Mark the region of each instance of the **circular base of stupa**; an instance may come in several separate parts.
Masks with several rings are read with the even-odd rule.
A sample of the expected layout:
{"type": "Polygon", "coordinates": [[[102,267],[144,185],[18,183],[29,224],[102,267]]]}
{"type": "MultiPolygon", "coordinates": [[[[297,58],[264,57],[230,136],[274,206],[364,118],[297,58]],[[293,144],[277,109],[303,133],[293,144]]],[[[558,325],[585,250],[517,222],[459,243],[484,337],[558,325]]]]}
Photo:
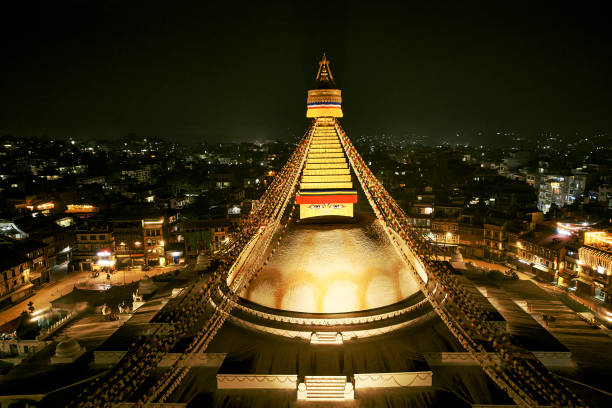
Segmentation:
{"type": "MultiPolygon", "coordinates": [[[[369,310],[337,313],[310,313],[289,311],[270,308],[239,298],[237,302],[233,302],[233,307],[229,320],[239,326],[266,333],[296,339],[310,340],[313,333],[332,332],[341,334],[344,340],[360,339],[384,334],[411,326],[429,319],[435,315],[432,307],[420,291],[397,303],[369,310]]],[[[211,297],[211,302],[214,307],[222,302],[223,298],[232,302],[228,297],[228,288],[224,287],[211,297]]]]}
{"type": "MultiPolygon", "coordinates": [[[[431,306],[420,291],[408,266],[404,263],[387,237],[379,221],[370,214],[359,214],[348,223],[299,223],[288,230],[278,251],[264,269],[243,292],[234,306],[230,320],[241,326],[285,337],[309,339],[314,332],[333,332],[342,333],[343,338],[360,338],[378,335],[406,327],[429,317],[432,312],[431,306]]],[[[227,296],[227,287],[221,289],[211,300],[215,305],[227,296]]]]}

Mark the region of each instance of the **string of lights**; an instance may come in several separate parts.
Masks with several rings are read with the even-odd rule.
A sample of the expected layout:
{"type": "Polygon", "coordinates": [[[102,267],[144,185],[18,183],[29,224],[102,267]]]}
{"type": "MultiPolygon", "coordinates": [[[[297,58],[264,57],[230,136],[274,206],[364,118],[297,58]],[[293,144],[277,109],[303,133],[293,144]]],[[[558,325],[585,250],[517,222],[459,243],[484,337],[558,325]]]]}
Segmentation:
{"type": "MultiPolygon", "coordinates": [[[[439,257],[438,248],[431,244],[412,227],[403,211],[373,174],[338,123],[336,121],[336,128],[347,156],[368,200],[395,246],[399,249],[397,234],[424,264],[428,282],[423,281],[413,267],[411,270],[439,316],[467,351],[468,350],[494,382],[507,393],[519,406],[532,406],[537,404],[578,407],[584,405],[568,388],[559,381],[529,352],[516,345],[509,334],[499,332],[486,324],[487,314],[452,274],[448,265],[437,261],[439,257]]],[[[410,265],[407,255],[399,248],[405,261],[410,265]]]]}
{"type": "MultiPolygon", "coordinates": [[[[223,252],[217,269],[207,283],[200,283],[192,286],[173,309],[160,313],[160,320],[165,323],[151,335],[141,337],[131,345],[125,356],[104,376],[98,377],[73,400],[71,406],[92,407],[111,406],[113,402],[127,400],[136,392],[153,372],[161,360],[178,341],[183,336],[191,330],[205,313],[207,305],[214,291],[223,280],[227,279],[228,273],[246,246],[255,239],[261,243],[248,259],[252,262],[265,259],[259,268],[240,268],[244,272],[235,276],[233,288],[246,287],[250,281],[267,263],[272,252],[264,258],[267,249],[279,226],[282,225],[284,233],[296,207],[292,206],[291,213],[284,224],[280,224],[280,219],[296,190],[297,181],[303,167],[311,139],[316,128],[312,127],[306,133],[290,158],[275,178],[252,211],[239,232],[232,235],[233,244],[223,252]]],[[[185,353],[199,351],[204,351],[225,320],[233,304],[228,299],[206,321],[199,333],[185,353]]],[[[154,398],[166,389],[162,399],[166,398],[187,373],[186,370],[171,370],[167,371],[157,383],[138,401],[141,405],[154,398]],[[173,378],[177,380],[169,388],[165,389],[173,378]]],[[[236,290],[231,293],[234,300],[238,297],[240,290],[236,290]]],[[[188,355],[183,354],[179,360],[182,365],[188,355]]],[[[283,238],[279,235],[277,243],[283,238]]]]}

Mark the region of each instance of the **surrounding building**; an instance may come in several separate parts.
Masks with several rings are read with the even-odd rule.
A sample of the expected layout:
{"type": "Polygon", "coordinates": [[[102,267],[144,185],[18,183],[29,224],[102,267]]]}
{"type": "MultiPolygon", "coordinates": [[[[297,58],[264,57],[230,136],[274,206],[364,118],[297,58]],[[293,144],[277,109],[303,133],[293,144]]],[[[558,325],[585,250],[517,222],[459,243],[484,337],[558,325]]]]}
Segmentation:
{"type": "Polygon", "coordinates": [[[49,254],[49,245],[40,241],[29,239],[22,241],[18,241],[11,246],[13,250],[23,256],[28,260],[29,278],[30,282],[37,285],[50,281],[50,266],[48,252],[49,254]]]}
{"type": "Polygon", "coordinates": [[[585,190],[586,184],[586,175],[572,175],[568,176],[554,175],[546,175],[539,185],[538,204],[538,209],[546,214],[550,209],[553,204],[559,208],[572,203],[581,197],[585,190]]]}
{"type": "Polygon", "coordinates": [[[146,183],[150,181],[151,177],[151,168],[147,166],[142,168],[129,170],[122,170],[122,175],[127,179],[133,179],[141,183],[146,183]]]}
{"type": "Polygon", "coordinates": [[[78,270],[83,271],[109,270],[115,268],[115,242],[111,226],[106,221],[89,219],[82,222],[77,226],[76,233],[76,249],[73,253],[73,267],[78,270]]]}
{"type": "Polygon", "coordinates": [[[554,226],[542,224],[538,224],[534,230],[519,236],[516,242],[510,241],[510,246],[514,247],[510,252],[516,255],[516,265],[518,269],[534,273],[541,279],[547,282],[557,283],[560,264],[565,258],[566,251],[564,246],[572,239],[566,235],[559,234],[554,226]]]}
{"type": "Polygon", "coordinates": [[[143,265],[145,262],[145,241],[144,236],[143,219],[115,219],[111,220],[115,242],[115,254],[117,262],[117,268],[130,267],[137,265],[143,265]]]}
{"type": "Polygon", "coordinates": [[[142,220],[143,239],[143,243],[145,258],[146,265],[165,265],[165,239],[166,221],[164,217],[159,218],[146,218],[142,220]]]}
{"type": "Polygon", "coordinates": [[[608,303],[612,303],[612,288],[611,284],[612,268],[612,232],[608,231],[589,231],[583,233],[583,245],[579,250],[579,270],[576,287],[576,292],[583,295],[592,296],[601,301],[608,303]]]}
{"type": "Polygon", "coordinates": [[[489,218],[484,222],[483,233],[484,256],[490,259],[500,261],[502,260],[504,256],[507,239],[506,224],[506,220],[497,220],[489,218]]]}
{"type": "Polygon", "coordinates": [[[33,285],[30,281],[29,276],[30,272],[29,268],[30,260],[24,256],[4,245],[0,245],[0,307],[6,306],[21,300],[27,297],[33,293],[33,285]]]}

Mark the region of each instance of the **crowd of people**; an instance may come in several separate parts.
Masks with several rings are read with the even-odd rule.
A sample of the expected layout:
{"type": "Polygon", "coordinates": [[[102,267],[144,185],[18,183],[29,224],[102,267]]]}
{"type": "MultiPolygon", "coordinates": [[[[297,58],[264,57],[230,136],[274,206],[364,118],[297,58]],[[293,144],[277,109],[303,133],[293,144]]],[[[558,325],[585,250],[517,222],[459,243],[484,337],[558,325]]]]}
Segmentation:
{"type": "Polygon", "coordinates": [[[397,244],[396,233],[423,264],[427,275],[427,282],[423,282],[414,269],[415,278],[421,283],[421,288],[431,302],[434,308],[465,349],[470,351],[490,377],[520,405],[545,405],[579,407],[584,405],[573,392],[560,382],[529,352],[518,346],[510,335],[487,323],[489,316],[458,281],[447,263],[439,262],[439,248],[431,244],[412,227],[407,216],[374,175],[340,126],[336,124],[342,143],[360,183],[378,218],[384,223],[392,240],[397,244]],[[489,357],[491,352],[495,354],[494,358],[489,357]]]}

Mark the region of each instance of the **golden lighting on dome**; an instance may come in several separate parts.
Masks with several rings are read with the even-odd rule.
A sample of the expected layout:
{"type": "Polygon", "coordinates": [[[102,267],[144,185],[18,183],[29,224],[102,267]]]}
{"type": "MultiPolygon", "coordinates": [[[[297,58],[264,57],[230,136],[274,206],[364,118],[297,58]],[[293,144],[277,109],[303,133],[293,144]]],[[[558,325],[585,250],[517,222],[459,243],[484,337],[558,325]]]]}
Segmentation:
{"type": "Polygon", "coordinates": [[[243,294],[244,298],[268,307],[285,310],[315,313],[336,313],[371,309],[399,302],[416,292],[418,288],[407,268],[395,251],[377,221],[370,221],[362,225],[322,226],[299,226],[289,232],[280,249],[267,266],[243,294]]]}

